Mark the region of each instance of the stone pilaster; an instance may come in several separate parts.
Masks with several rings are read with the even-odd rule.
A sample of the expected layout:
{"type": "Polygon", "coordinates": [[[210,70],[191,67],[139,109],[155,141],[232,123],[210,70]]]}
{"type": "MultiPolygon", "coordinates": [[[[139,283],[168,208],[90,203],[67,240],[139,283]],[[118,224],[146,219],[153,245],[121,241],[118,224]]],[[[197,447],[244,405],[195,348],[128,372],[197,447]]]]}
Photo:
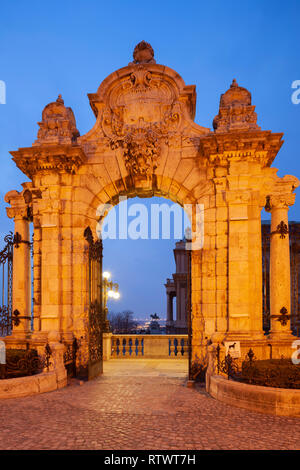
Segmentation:
{"type": "Polygon", "coordinates": [[[41,286],[42,298],[40,314],[41,332],[47,332],[52,331],[61,332],[61,312],[62,308],[61,295],[61,281],[62,277],[61,254],[61,239],[59,213],[54,212],[51,214],[43,214],[41,218],[41,286]]]}
{"type": "Polygon", "coordinates": [[[259,185],[261,168],[254,162],[231,162],[230,173],[228,177],[229,189],[226,194],[226,199],[228,207],[228,335],[228,339],[246,340],[249,338],[257,340],[263,339],[262,304],[262,258],[261,235],[261,213],[262,205],[259,185]],[[255,179],[252,175],[257,175],[255,179]]]}

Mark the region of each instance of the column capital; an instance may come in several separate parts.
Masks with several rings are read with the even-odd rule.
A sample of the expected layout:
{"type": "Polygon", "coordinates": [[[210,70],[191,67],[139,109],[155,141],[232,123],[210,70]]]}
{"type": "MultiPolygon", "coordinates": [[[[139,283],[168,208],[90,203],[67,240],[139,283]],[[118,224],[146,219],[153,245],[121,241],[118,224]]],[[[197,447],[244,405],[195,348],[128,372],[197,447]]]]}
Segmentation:
{"type": "Polygon", "coordinates": [[[27,201],[27,197],[24,197],[24,191],[20,192],[14,190],[7,192],[4,198],[5,202],[10,203],[11,207],[6,208],[7,215],[9,218],[20,219],[31,219],[31,209],[30,205],[27,201]]]}
{"type": "Polygon", "coordinates": [[[300,185],[300,181],[297,177],[290,175],[286,175],[282,178],[278,178],[274,186],[274,190],[271,194],[267,196],[266,205],[265,207],[267,211],[271,211],[273,209],[287,209],[294,204],[295,200],[295,196],[294,190],[300,185]]]}

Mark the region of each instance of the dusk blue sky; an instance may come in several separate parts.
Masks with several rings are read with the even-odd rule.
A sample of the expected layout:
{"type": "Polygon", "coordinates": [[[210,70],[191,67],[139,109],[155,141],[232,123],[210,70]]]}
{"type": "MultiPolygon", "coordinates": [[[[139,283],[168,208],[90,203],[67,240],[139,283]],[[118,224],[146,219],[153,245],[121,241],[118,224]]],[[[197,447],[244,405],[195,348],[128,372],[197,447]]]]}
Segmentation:
{"type": "MultiPolygon", "coordinates": [[[[220,95],[227,90],[233,79],[251,91],[260,126],[265,130],[284,133],[285,142],[274,163],[279,175],[293,174],[299,177],[300,161],[299,149],[300,105],[291,104],[292,82],[300,79],[300,27],[300,1],[184,1],[98,1],[55,0],[49,1],[13,1],[1,2],[0,19],[0,80],[5,81],[7,89],[7,105],[0,104],[0,155],[1,161],[0,184],[0,239],[13,227],[5,212],[4,194],[11,189],[21,189],[20,184],[28,180],[11,160],[9,150],[30,146],[35,139],[44,106],[62,94],[66,105],[73,109],[81,136],[94,125],[95,119],[86,94],[96,92],[102,80],[113,71],[128,64],[132,59],[133,47],[142,40],[150,42],[155,52],[155,61],[175,69],[188,85],[195,84],[197,92],[196,123],[212,128],[212,121],[218,110],[220,95]]],[[[164,280],[174,271],[173,252],[174,240],[105,241],[105,268],[110,270],[120,285],[122,299],[112,309],[131,309],[140,317],[156,312],[161,316],[165,316],[164,280]]],[[[300,220],[300,199],[290,211],[290,219],[300,220]]]]}

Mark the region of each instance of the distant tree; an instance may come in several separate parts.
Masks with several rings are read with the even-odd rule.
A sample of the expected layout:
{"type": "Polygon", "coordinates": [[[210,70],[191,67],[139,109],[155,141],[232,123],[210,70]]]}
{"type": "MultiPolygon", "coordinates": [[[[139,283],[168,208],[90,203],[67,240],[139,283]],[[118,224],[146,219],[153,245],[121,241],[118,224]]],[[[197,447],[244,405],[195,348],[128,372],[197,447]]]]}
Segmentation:
{"type": "Polygon", "coordinates": [[[136,322],[134,322],[133,318],[134,314],[132,311],[128,310],[123,310],[125,311],[114,313],[116,312],[110,312],[108,315],[108,319],[110,323],[111,330],[113,333],[120,334],[124,334],[131,333],[137,326],[136,322]]]}

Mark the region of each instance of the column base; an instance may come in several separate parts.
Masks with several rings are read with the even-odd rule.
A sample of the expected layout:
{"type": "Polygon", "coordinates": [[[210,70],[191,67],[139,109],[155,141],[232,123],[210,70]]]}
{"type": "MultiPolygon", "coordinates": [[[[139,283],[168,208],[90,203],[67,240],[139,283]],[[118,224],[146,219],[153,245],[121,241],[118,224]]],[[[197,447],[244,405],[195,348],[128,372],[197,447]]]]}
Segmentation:
{"type": "Polygon", "coordinates": [[[72,343],[74,338],[74,335],[72,331],[68,332],[62,332],[61,337],[62,337],[62,341],[68,343],[72,343]]]}
{"type": "Polygon", "coordinates": [[[33,343],[46,344],[48,340],[48,332],[44,331],[34,331],[31,336],[31,340],[33,343]]]}
{"type": "Polygon", "coordinates": [[[280,331],[272,330],[268,333],[267,337],[269,340],[290,341],[288,340],[292,341],[296,339],[297,338],[293,335],[291,330],[280,331]]]}
{"type": "Polygon", "coordinates": [[[169,334],[170,334],[174,333],[174,321],[170,320],[169,319],[166,323],[166,333],[169,334]]]}
{"type": "Polygon", "coordinates": [[[263,331],[251,331],[247,332],[241,331],[236,331],[234,332],[227,332],[225,335],[224,341],[240,341],[241,343],[245,341],[248,342],[264,341],[266,340],[266,336],[263,331]]]}
{"type": "Polygon", "coordinates": [[[6,338],[11,338],[12,340],[27,341],[31,339],[32,337],[32,331],[17,330],[13,330],[11,335],[6,338]]]}

